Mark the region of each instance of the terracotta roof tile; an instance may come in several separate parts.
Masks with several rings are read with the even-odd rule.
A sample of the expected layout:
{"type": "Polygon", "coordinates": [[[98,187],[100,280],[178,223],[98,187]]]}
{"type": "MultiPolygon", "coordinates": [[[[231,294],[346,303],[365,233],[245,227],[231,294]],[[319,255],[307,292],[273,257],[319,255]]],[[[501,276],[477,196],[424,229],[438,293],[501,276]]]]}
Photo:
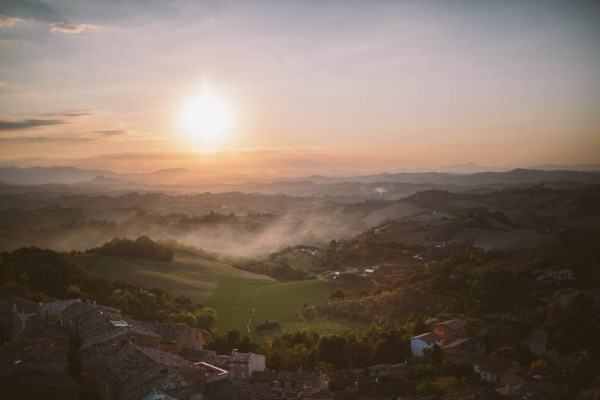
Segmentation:
{"type": "Polygon", "coordinates": [[[442,340],[440,336],[432,332],[428,332],[423,334],[412,337],[411,340],[416,339],[418,339],[429,344],[442,340]]]}

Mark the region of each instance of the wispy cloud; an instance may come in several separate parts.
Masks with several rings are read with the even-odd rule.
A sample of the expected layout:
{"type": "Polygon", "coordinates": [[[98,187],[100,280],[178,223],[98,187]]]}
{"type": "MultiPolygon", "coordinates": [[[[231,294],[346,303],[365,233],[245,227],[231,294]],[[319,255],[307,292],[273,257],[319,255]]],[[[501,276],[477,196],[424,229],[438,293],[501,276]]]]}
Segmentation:
{"type": "Polygon", "coordinates": [[[26,120],[10,121],[4,120],[0,120],[0,131],[22,130],[40,127],[65,124],[69,121],[62,119],[24,119],[26,120]]]}
{"type": "Polygon", "coordinates": [[[43,143],[66,142],[88,142],[98,140],[92,137],[78,136],[20,136],[18,137],[0,137],[0,143],[43,143]]]}
{"type": "Polygon", "coordinates": [[[0,30],[10,28],[15,26],[20,25],[25,23],[25,20],[20,18],[3,15],[0,15],[0,30]]]}
{"type": "Polygon", "coordinates": [[[113,130],[97,130],[93,131],[93,133],[103,137],[114,137],[125,136],[129,134],[129,132],[125,130],[119,130],[115,129],[113,130]]]}
{"type": "MultiPolygon", "coordinates": [[[[0,120],[0,131],[13,131],[24,130],[49,126],[68,124],[79,118],[93,115],[97,112],[93,110],[74,110],[61,113],[56,113],[38,114],[36,118],[17,120],[0,120]]],[[[0,92],[5,88],[10,88],[10,85],[3,83],[5,82],[0,81],[0,92]]]]}
{"type": "Polygon", "coordinates": [[[93,110],[74,110],[76,111],[72,111],[61,113],[53,113],[45,114],[44,116],[48,117],[61,118],[75,118],[89,116],[96,114],[97,113],[93,110]]]}
{"type": "Polygon", "coordinates": [[[99,28],[95,25],[89,24],[80,24],[60,22],[61,23],[55,23],[51,24],[50,32],[54,33],[75,34],[80,34],[86,31],[91,30],[96,30],[99,28]]]}

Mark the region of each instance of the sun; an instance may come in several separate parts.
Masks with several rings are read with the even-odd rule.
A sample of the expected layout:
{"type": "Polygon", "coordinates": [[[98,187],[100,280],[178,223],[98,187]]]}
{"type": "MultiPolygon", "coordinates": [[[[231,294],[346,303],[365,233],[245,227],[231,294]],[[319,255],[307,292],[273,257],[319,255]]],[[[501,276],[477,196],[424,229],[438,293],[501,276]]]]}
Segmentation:
{"type": "Polygon", "coordinates": [[[229,103],[221,96],[206,86],[201,89],[199,93],[190,98],[184,103],[180,113],[179,121],[182,128],[187,135],[189,139],[201,147],[201,150],[214,150],[224,141],[232,129],[234,122],[234,113],[229,103]]]}

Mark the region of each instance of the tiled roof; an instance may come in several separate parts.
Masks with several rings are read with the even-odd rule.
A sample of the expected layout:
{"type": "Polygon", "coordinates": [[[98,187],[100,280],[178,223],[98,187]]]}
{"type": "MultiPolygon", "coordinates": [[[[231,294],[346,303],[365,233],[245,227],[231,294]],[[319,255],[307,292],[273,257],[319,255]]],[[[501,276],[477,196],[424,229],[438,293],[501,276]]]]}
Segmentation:
{"type": "MultiPolygon", "coordinates": [[[[83,350],[97,344],[102,343],[114,338],[132,333],[140,334],[152,337],[159,337],[155,333],[146,328],[145,324],[132,320],[124,320],[120,314],[95,308],[91,308],[86,312],[78,315],[80,337],[82,341],[81,349],[83,350]]],[[[73,304],[70,308],[78,304],[73,304]]]]}
{"type": "Polygon", "coordinates": [[[182,367],[197,368],[194,364],[180,356],[167,352],[161,350],[154,347],[145,347],[136,345],[140,350],[157,362],[163,365],[170,367],[182,367]]]}
{"type": "Polygon", "coordinates": [[[228,364],[231,358],[231,356],[225,355],[215,355],[209,357],[205,360],[204,361],[208,363],[218,367],[227,369],[228,368],[228,364]]]}
{"type": "Polygon", "coordinates": [[[458,348],[470,342],[472,340],[469,338],[465,338],[461,339],[458,339],[452,342],[445,346],[444,347],[445,349],[458,348]]]}
{"type": "Polygon", "coordinates": [[[173,397],[161,392],[161,391],[155,389],[151,389],[150,392],[141,400],[177,400],[177,399],[173,397]]]}
{"type": "Polygon", "coordinates": [[[57,321],[51,321],[35,317],[29,320],[26,327],[25,331],[23,332],[23,336],[29,338],[46,338],[57,339],[66,343],[70,342],[69,341],[69,337],[64,333],[63,328],[59,325],[57,321]]]}
{"type": "Polygon", "coordinates": [[[185,348],[178,354],[188,360],[195,362],[203,362],[210,357],[216,356],[216,352],[211,350],[201,350],[189,348],[185,348]]]}
{"type": "Polygon", "coordinates": [[[233,352],[231,358],[230,357],[230,362],[243,363],[248,363],[250,359],[251,353],[245,353],[233,352]]]}
{"type": "Polygon", "coordinates": [[[167,373],[162,374],[151,382],[149,385],[152,388],[162,391],[169,391],[184,387],[186,387],[190,385],[181,374],[178,370],[174,369],[169,369],[167,373]]]}
{"type": "Polygon", "coordinates": [[[118,315],[121,311],[115,308],[97,305],[88,303],[80,302],[76,302],[64,308],[61,312],[62,314],[69,319],[74,320],[87,313],[93,310],[101,311],[106,312],[110,312],[118,315]]]}
{"type": "Polygon", "coordinates": [[[176,343],[180,335],[185,331],[192,328],[182,325],[173,324],[153,323],[149,323],[137,322],[146,329],[154,333],[159,336],[162,342],[176,343]]]}
{"type": "Polygon", "coordinates": [[[69,300],[53,302],[49,303],[42,303],[40,307],[41,309],[41,315],[45,316],[46,315],[54,315],[58,314],[72,304],[76,303],[80,303],[82,301],[79,299],[72,299],[74,300],[69,300]]]}
{"type": "Polygon", "coordinates": [[[428,332],[423,334],[412,337],[411,340],[420,340],[426,343],[431,344],[441,340],[441,337],[436,334],[432,332],[428,332]]]}
{"type": "Polygon", "coordinates": [[[156,366],[157,362],[151,357],[144,352],[140,350],[138,346],[129,343],[122,346],[103,349],[95,358],[83,361],[84,370],[89,373],[95,376],[101,376],[108,384],[115,385],[120,385],[130,381],[144,372],[156,366]]]}
{"type": "Polygon", "coordinates": [[[516,362],[513,360],[506,357],[492,355],[487,357],[481,362],[480,366],[480,370],[483,371],[501,375],[505,374],[516,362]]]}
{"type": "Polygon", "coordinates": [[[11,369],[20,364],[23,365],[27,364],[27,369],[35,368],[32,366],[68,366],[68,359],[64,347],[49,343],[39,343],[34,340],[28,340],[24,342],[14,341],[0,348],[0,369],[8,368],[11,369]]]}
{"type": "Polygon", "coordinates": [[[153,368],[168,369],[163,373],[148,384],[156,389],[167,391],[189,385],[177,370],[180,366],[195,369],[200,369],[192,363],[176,355],[162,351],[153,347],[146,347],[128,342],[124,345],[101,348],[94,356],[82,360],[82,367],[85,372],[93,376],[100,376],[107,383],[111,385],[121,385],[134,379],[145,372],[153,368]]]}

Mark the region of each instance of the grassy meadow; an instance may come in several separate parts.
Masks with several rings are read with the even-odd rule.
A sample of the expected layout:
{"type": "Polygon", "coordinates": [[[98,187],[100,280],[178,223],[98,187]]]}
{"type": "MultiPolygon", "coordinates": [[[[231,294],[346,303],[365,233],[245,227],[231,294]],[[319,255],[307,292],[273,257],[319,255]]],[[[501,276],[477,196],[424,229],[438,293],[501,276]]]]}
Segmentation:
{"type": "Polygon", "coordinates": [[[229,265],[201,257],[184,254],[176,254],[172,261],[156,261],[138,258],[121,256],[108,256],[96,254],[86,254],[77,256],[71,256],[69,259],[91,273],[104,278],[124,281],[150,287],[157,287],[167,290],[176,295],[182,295],[188,297],[196,302],[204,304],[216,289],[221,277],[229,277],[244,281],[257,281],[263,284],[276,282],[269,277],[240,270],[229,265]]]}
{"type": "Polygon", "coordinates": [[[348,320],[327,318],[313,313],[308,317],[299,313],[306,306],[310,307],[329,298],[330,293],[339,288],[352,294],[372,288],[372,283],[368,281],[339,282],[322,279],[288,282],[278,282],[269,277],[236,269],[229,265],[192,255],[176,254],[173,261],[163,262],[123,256],[107,256],[96,254],[70,256],[71,260],[91,273],[101,277],[165,289],[176,295],[186,296],[194,301],[215,309],[218,315],[218,319],[215,329],[221,334],[230,329],[237,329],[241,332],[250,334],[254,339],[264,342],[270,336],[281,332],[302,329],[312,329],[321,333],[338,332],[350,328],[360,328],[361,324],[348,320]],[[257,332],[254,324],[265,320],[278,320],[282,328],[257,332]]]}

